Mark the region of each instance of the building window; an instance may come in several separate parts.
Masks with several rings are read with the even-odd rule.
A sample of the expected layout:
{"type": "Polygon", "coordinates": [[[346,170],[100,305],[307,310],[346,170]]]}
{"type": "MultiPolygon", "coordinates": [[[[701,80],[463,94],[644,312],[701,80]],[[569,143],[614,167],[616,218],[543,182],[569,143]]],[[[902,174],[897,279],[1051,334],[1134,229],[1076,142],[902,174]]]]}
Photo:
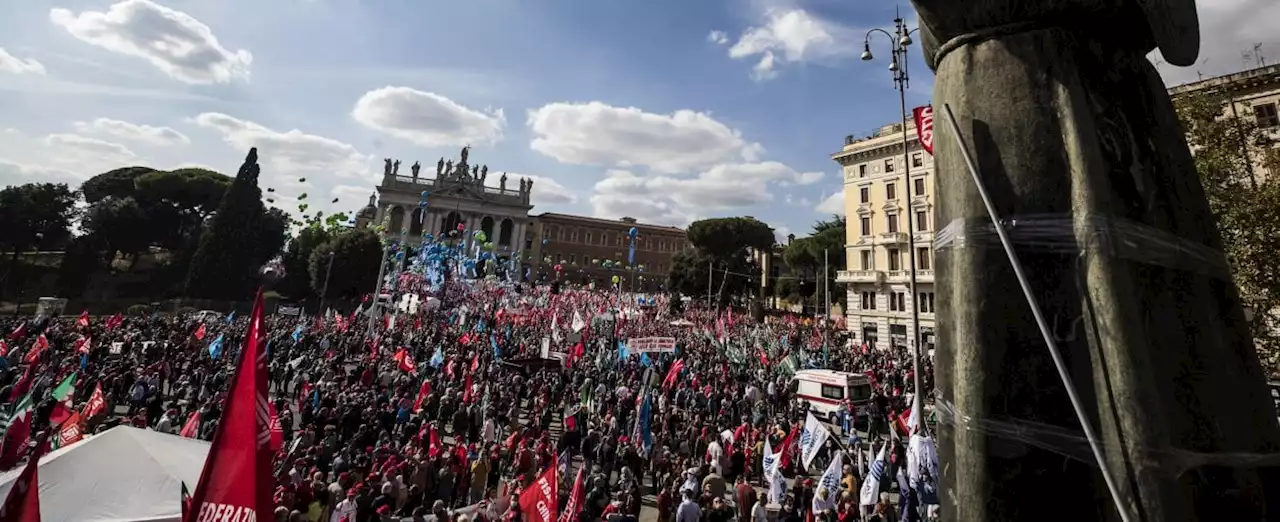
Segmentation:
{"type": "Polygon", "coordinates": [[[888,294],[889,300],[889,307],[890,311],[902,312],[905,311],[905,301],[903,292],[896,292],[888,294]]]}
{"type": "Polygon", "coordinates": [[[872,292],[861,292],[862,310],[876,310],[876,293],[872,292]]]}
{"type": "Polygon", "coordinates": [[[916,211],[916,223],[915,223],[917,231],[928,231],[929,229],[927,215],[927,211],[916,211]]]}
{"type": "Polygon", "coordinates": [[[889,160],[884,160],[884,172],[889,173],[894,172],[894,165],[892,159],[887,159],[889,160]]]}
{"type": "Polygon", "coordinates": [[[894,295],[896,295],[897,302],[897,306],[899,311],[906,311],[905,301],[903,292],[898,292],[894,295]]]}
{"type": "Polygon", "coordinates": [[[585,235],[585,243],[588,244],[592,244],[592,238],[593,240],[592,233],[590,232],[586,232],[585,235]]]}
{"type": "Polygon", "coordinates": [[[921,270],[931,270],[931,264],[930,253],[928,247],[924,247],[920,248],[917,248],[917,267],[921,270]]]}
{"type": "Polygon", "coordinates": [[[868,250],[864,250],[860,252],[861,264],[861,270],[872,270],[873,261],[872,252],[868,250]]]}
{"type": "Polygon", "coordinates": [[[934,293],[930,292],[927,293],[923,292],[918,295],[918,304],[921,313],[935,313],[934,302],[934,293]]]}
{"type": "Polygon", "coordinates": [[[885,186],[886,199],[891,200],[896,200],[896,183],[887,183],[885,186]]]}
{"type": "Polygon", "coordinates": [[[887,213],[886,216],[887,224],[888,228],[888,232],[893,233],[897,233],[899,230],[899,221],[897,213],[887,213]]]}
{"type": "Polygon", "coordinates": [[[868,217],[860,217],[860,226],[861,236],[871,236],[871,219],[868,217]]]}
{"type": "Polygon", "coordinates": [[[1258,104],[1253,106],[1254,113],[1256,121],[1259,127],[1264,128],[1280,127],[1280,115],[1277,110],[1277,105],[1274,103],[1267,103],[1265,104],[1258,104]]]}
{"type": "Polygon", "coordinates": [[[579,238],[579,232],[578,230],[574,230],[571,235],[570,240],[572,242],[578,242],[579,238]]]}
{"type": "Polygon", "coordinates": [[[923,166],[923,159],[921,153],[914,153],[911,160],[912,162],[912,167],[914,168],[923,166]]]}
{"type": "Polygon", "coordinates": [[[895,248],[889,248],[887,251],[887,255],[889,267],[888,266],[889,271],[897,271],[901,269],[900,264],[900,256],[899,249],[895,248]]]}
{"type": "Polygon", "coordinates": [[[862,164],[858,166],[859,176],[861,178],[865,178],[867,175],[867,166],[866,164],[862,164]]]}
{"type": "Polygon", "coordinates": [[[577,264],[577,258],[576,254],[571,254],[569,257],[569,263],[572,264],[577,264]]]}
{"type": "Polygon", "coordinates": [[[924,178],[917,178],[913,180],[914,184],[914,195],[918,197],[919,196],[923,196],[925,191],[925,182],[924,178]]]}
{"type": "Polygon", "coordinates": [[[869,187],[862,187],[859,189],[860,199],[860,203],[865,204],[869,203],[869,187]]]}

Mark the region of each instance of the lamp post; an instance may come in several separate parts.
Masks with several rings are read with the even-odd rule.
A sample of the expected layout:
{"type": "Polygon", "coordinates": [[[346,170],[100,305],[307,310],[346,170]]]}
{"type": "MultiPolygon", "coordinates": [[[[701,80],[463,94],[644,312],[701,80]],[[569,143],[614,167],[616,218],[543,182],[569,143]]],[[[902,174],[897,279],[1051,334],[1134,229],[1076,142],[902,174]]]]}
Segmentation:
{"type": "MultiPolygon", "coordinates": [[[[912,325],[913,387],[916,394],[923,394],[922,376],[920,369],[920,341],[919,308],[917,286],[917,271],[914,222],[911,204],[912,191],[910,173],[911,164],[908,146],[907,113],[905,94],[909,86],[908,57],[908,47],[913,43],[911,35],[920,29],[908,29],[906,22],[900,15],[894,19],[894,29],[892,33],[880,28],[874,28],[868,31],[864,38],[864,51],[861,56],[862,61],[874,60],[870,48],[870,39],[875,32],[889,37],[891,45],[891,59],[888,69],[892,74],[894,86],[899,93],[903,156],[903,187],[907,195],[907,235],[909,254],[909,290],[912,296],[912,325]]],[[[925,396],[919,395],[922,402],[925,396]]]]}
{"type": "Polygon", "coordinates": [[[335,253],[331,250],[328,254],[328,259],[324,282],[322,288],[321,297],[318,309],[320,313],[324,313],[324,306],[327,295],[327,289],[329,284],[331,272],[335,256],[335,253]]]}

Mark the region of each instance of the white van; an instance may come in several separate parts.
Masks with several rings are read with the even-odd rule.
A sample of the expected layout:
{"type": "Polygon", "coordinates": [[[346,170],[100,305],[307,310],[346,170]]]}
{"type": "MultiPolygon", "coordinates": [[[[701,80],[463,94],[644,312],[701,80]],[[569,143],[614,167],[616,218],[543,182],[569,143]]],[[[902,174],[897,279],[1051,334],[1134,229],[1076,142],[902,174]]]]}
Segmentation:
{"type": "Polygon", "coordinates": [[[872,390],[870,380],[866,375],[825,369],[809,369],[796,371],[792,379],[795,384],[793,391],[796,398],[808,402],[812,413],[821,420],[835,423],[838,419],[831,414],[839,411],[846,399],[854,406],[859,416],[863,416],[870,400],[872,390]]]}

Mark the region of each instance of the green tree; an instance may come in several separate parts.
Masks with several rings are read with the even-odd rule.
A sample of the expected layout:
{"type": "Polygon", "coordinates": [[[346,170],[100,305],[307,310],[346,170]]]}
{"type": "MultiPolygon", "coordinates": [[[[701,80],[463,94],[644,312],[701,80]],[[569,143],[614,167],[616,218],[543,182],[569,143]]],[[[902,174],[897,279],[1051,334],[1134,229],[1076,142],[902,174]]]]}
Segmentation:
{"type": "Polygon", "coordinates": [[[112,170],[95,176],[85,181],[81,186],[81,190],[87,203],[92,204],[109,197],[134,197],[136,193],[135,183],[138,178],[144,175],[156,172],[158,170],[143,166],[131,166],[112,170]]]}
{"type": "Polygon", "coordinates": [[[312,290],[318,295],[325,291],[326,275],[328,279],[328,286],[325,294],[327,299],[355,299],[372,289],[376,281],[382,254],[382,245],[378,235],[371,231],[350,229],[345,231],[314,249],[309,260],[309,271],[312,290]],[[329,267],[329,259],[331,252],[333,256],[332,270],[329,267]]]}
{"type": "Polygon", "coordinates": [[[151,243],[153,221],[133,197],[108,196],[92,204],[85,214],[82,226],[90,235],[97,239],[95,243],[105,251],[108,259],[114,259],[118,255],[128,256],[131,270],[141,253],[145,252],[151,243]]]}
{"type": "MultiPolygon", "coordinates": [[[[0,282],[8,279],[15,282],[23,282],[19,267],[19,254],[30,250],[62,248],[71,237],[70,225],[76,214],[75,205],[78,196],[64,184],[34,183],[25,185],[4,187],[0,192],[0,251],[10,254],[9,270],[0,278],[0,282]]],[[[2,285],[5,289],[11,285],[2,285]]]]}
{"type": "Polygon", "coordinates": [[[751,217],[730,217],[701,220],[692,223],[687,230],[689,240],[696,250],[696,258],[686,257],[677,274],[677,263],[673,260],[669,281],[672,285],[688,295],[706,295],[706,289],[691,292],[692,281],[700,279],[705,284],[708,276],[707,271],[709,266],[714,268],[709,275],[712,281],[711,290],[717,297],[718,305],[725,305],[732,296],[751,295],[755,282],[759,275],[758,266],[750,257],[752,251],[769,251],[775,243],[773,229],[766,224],[751,217]]]}
{"type": "Polygon", "coordinates": [[[256,148],[251,148],[236,177],[201,236],[187,276],[186,291],[190,296],[223,299],[238,299],[250,296],[260,281],[258,272],[262,265],[277,253],[283,241],[288,219],[282,212],[268,213],[263,203],[258,181],[260,171],[256,148]]]}
{"type": "Polygon", "coordinates": [[[282,264],[285,270],[285,276],[275,288],[281,294],[292,299],[303,300],[318,294],[313,293],[310,263],[312,254],[318,247],[331,240],[335,236],[325,228],[308,226],[300,230],[296,236],[291,239],[282,258],[282,264]]]}
{"type": "Polygon", "coordinates": [[[1232,266],[1234,278],[1245,306],[1252,310],[1251,329],[1260,351],[1260,358],[1272,375],[1280,373],[1280,336],[1276,333],[1280,324],[1280,258],[1275,255],[1280,248],[1280,161],[1275,144],[1253,119],[1224,115],[1225,100],[1218,93],[1197,93],[1180,97],[1175,104],[1195,160],[1197,171],[1222,237],[1224,250],[1232,266]]]}

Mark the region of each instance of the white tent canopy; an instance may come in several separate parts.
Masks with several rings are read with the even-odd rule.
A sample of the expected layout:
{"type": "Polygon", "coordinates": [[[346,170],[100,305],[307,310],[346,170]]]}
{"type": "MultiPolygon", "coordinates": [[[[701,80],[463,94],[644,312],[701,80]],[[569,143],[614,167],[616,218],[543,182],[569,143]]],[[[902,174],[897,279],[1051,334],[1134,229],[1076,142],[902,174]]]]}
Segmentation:
{"type": "MultiPolygon", "coordinates": [[[[145,521],[150,522],[179,521],[181,516],[180,496],[182,481],[194,491],[210,447],[207,442],[125,426],[120,426],[44,455],[39,464],[39,483],[42,522],[105,521],[145,521]]],[[[5,498],[23,467],[19,467],[0,475],[0,499],[5,498]]]]}

